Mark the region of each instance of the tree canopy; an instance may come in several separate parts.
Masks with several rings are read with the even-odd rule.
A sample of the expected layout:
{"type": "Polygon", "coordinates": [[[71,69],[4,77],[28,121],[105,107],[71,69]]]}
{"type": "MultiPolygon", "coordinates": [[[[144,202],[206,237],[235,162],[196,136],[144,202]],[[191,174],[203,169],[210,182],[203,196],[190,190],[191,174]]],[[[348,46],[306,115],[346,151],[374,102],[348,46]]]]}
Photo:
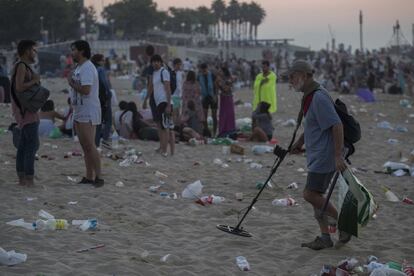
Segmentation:
{"type": "MultiPolygon", "coordinates": [[[[221,40],[236,40],[257,38],[257,28],[263,21],[266,15],[265,11],[257,2],[241,3],[236,0],[230,0],[228,4],[223,0],[213,0],[210,7],[201,6],[195,9],[170,7],[167,11],[159,11],[154,0],[122,0],[105,7],[102,13],[102,17],[112,32],[118,34],[117,38],[125,39],[140,38],[144,36],[148,30],[157,29],[168,31],[190,33],[194,32],[207,34],[221,40]]],[[[0,0],[0,44],[5,45],[24,39],[41,40],[41,28],[48,31],[50,43],[80,38],[80,16],[82,11],[86,14],[85,22],[87,33],[96,30],[97,18],[95,10],[91,7],[82,7],[83,0],[0,0]]]]}

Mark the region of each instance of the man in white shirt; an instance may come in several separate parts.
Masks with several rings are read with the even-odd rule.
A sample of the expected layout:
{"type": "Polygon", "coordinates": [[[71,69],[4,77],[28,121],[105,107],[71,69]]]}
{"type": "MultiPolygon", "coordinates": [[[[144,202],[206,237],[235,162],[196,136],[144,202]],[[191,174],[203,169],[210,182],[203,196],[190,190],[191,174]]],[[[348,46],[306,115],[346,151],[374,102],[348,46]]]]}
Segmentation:
{"type": "Polygon", "coordinates": [[[96,187],[100,187],[104,185],[104,181],[101,177],[101,169],[100,156],[96,148],[95,139],[96,126],[101,124],[101,108],[99,98],[99,83],[97,70],[90,60],[91,54],[89,43],[83,40],[78,40],[71,44],[72,56],[77,65],[74,71],[68,78],[68,83],[71,87],[71,101],[74,110],[73,117],[75,130],[84,153],[84,157],[86,170],[86,176],[78,183],[83,184],[91,184],[96,187]]]}
{"type": "Polygon", "coordinates": [[[153,88],[154,98],[157,110],[156,114],[158,118],[155,118],[159,132],[160,144],[159,152],[165,157],[168,156],[167,149],[169,143],[170,145],[170,152],[172,156],[174,154],[175,146],[175,135],[173,130],[169,129],[174,127],[171,116],[172,112],[170,81],[170,75],[167,69],[162,66],[163,62],[161,56],[157,55],[153,55],[151,59],[151,63],[154,69],[152,77],[153,88]]]}

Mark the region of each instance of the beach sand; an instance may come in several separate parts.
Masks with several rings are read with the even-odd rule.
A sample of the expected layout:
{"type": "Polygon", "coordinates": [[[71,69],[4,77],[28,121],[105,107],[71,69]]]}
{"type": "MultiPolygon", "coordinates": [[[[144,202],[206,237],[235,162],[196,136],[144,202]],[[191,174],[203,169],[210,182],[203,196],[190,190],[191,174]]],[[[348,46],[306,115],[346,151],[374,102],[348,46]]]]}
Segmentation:
{"type": "MultiPolygon", "coordinates": [[[[288,156],[272,180],[273,188],[265,190],[243,224],[244,228],[254,235],[250,238],[231,235],[215,229],[217,224],[236,225],[239,211],[248,206],[257,191],[256,182],[266,180],[274,160],[273,154],[253,155],[251,149],[254,143],[240,142],[246,150],[246,158],[264,164],[262,169],[253,169],[243,162],[237,162],[239,155],[223,155],[221,146],[210,145],[188,146],[182,143],[176,146],[176,156],[165,158],[155,153],[157,143],[134,140],[122,145],[121,154],[129,147],[143,153],[141,159],[150,164],[134,164],[128,167],[120,167],[118,162],[102,156],[103,175],[106,185],[101,188],[76,184],[67,177],[79,180],[84,174],[84,165],[82,157],[63,158],[66,152],[80,150],[80,145],[71,139],[42,139],[38,155],[46,155],[54,160],[40,158],[36,163],[36,184],[34,188],[18,187],[15,172],[15,149],[12,144],[10,133],[0,134],[0,246],[6,249],[28,254],[27,262],[11,267],[0,267],[0,275],[236,275],[308,275],[319,272],[324,264],[336,264],[344,258],[353,256],[364,262],[369,255],[376,255],[382,262],[408,260],[414,263],[414,206],[400,202],[394,203],[386,201],[382,187],[387,186],[401,198],[405,195],[414,199],[414,177],[398,177],[375,173],[387,161],[399,161],[402,156],[407,158],[414,147],[414,118],[408,118],[414,110],[400,107],[399,102],[402,97],[378,93],[376,103],[364,104],[353,95],[340,96],[354,110],[363,130],[363,136],[352,159],[352,167],[367,169],[355,174],[372,193],[379,204],[378,217],[361,230],[361,235],[341,249],[328,249],[316,252],[299,246],[303,242],[308,242],[319,234],[311,206],[301,198],[307,172],[297,172],[301,168],[306,169],[305,156],[288,156]],[[7,225],[8,221],[21,218],[31,222],[37,220],[40,208],[57,217],[69,220],[96,218],[99,224],[98,230],[84,232],[73,226],[66,230],[50,232],[32,231],[7,225]],[[226,198],[222,204],[202,206],[189,199],[168,199],[160,196],[159,192],[178,193],[197,179],[204,184],[203,195],[218,195],[226,198]],[[400,133],[377,128],[377,123],[386,119],[394,126],[399,124],[407,127],[410,132],[400,133]],[[272,199],[292,196],[300,205],[291,207],[271,206],[272,199]],[[245,255],[252,270],[248,273],[239,271],[234,258],[245,255]],[[158,193],[151,193],[148,188],[159,183],[159,179],[153,174],[157,170],[168,175],[158,193]],[[104,243],[103,248],[77,254],[76,250],[104,243]],[[230,166],[224,169],[212,163],[216,157],[226,162],[230,166]],[[300,189],[287,191],[286,186],[296,181],[300,189]],[[244,193],[243,201],[236,201],[235,192],[244,193]],[[398,139],[399,143],[393,146],[387,143],[390,138],[398,139]],[[116,181],[123,181],[124,187],[115,186],[116,181]],[[165,263],[160,259],[170,253],[165,263]],[[69,205],[70,201],[77,201],[76,205],[69,205]],[[30,202],[26,198],[36,198],[30,202]]],[[[274,114],[275,136],[282,146],[287,147],[294,128],[280,125],[287,119],[295,118],[299,107],[300,94],[289,91],[287,84],[278,84],[278,112],[274,114]]],[[[51,96],[59,109],[65,107],[66,95],[59,91],[66,87],[63,79],[49,79],[42,82],[52,91],[51,96]]],[[[113,84],[118,93],[119,99],[138,100],[136,94],[129,93],[130,81],[113,79],[113,84]]],[[[0,109],[0,128],[6,128],[11,122],[10,107],[2,105],[0,109]]],[[[251,90],[235,91],[235,100],[251,101],[251,90]]],[[[236,118],[250,117],[251,107],[236,106],[236,118]]],[[[332,93],[336,99],[340,94],[332,93]]]]}

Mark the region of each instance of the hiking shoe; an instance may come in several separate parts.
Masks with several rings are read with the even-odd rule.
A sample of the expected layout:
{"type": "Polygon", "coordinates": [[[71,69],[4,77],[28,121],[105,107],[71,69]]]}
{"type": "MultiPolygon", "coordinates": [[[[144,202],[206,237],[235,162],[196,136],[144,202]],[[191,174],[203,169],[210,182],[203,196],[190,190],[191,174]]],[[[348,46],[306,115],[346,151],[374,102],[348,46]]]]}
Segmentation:
{"type": "Polygon", "coordinates": [[[104,186],[104,179],[102,179],[97,177],[93,183],[93,185],[96,189],[97,188],[104,186]]]}
{"type": "Polygon", "coordinates": [[[340,248],[350,241],[352,236],[352,235],[348,233],[343,231],[339,231],[339,240],[336,242],[335,247],[336,248],[340,248]]]}
{"type": "Polygon", "coordinates": [[[85,177],[83,177],[81,181],[77,183],[80,184],[93,184],[96,183],[92,180],[88,179],[85,177]]]}
{"type": "Polygon", "coordinates": [[[302,243],[301,246],[302,247],[306,247],[315,250],[319,250],[333,247],[333,243],[331,240],[327,241],[322,240],[321,237],[318,236],[314,241],[306,243],[302,243]]]}

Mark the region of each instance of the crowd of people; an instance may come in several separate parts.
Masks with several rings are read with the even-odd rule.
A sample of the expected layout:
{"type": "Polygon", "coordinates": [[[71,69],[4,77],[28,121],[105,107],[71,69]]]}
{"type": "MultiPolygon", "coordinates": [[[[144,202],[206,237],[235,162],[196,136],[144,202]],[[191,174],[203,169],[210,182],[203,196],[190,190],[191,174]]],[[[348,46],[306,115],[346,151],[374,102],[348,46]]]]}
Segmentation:
{"type": "MultiPolygon", "coordinates": [[[[217,58],[199,62],[195,64],[187,58],[183,61],[179,58],[164,60],[150,44],[146,49],[146,56],[138,70],[145,96],[142,107],[133,102],[119,101],[118,110],[114,110],[112,99],[115,95],[110,80],[111,68],[109,59],[101,54],[91,55],[91,50],[87,41],[78,41],[71,45],[72,54],[62,59],[62,68],[72,70],[66,74],[71,88],[71,95],[67,100],[68,105],[63,113],[55,111],[53,99],[48,100],[41,109],[39,113],[17,112],[18,107],[14,102],[13,107],[17,125],[23,135],[25,124],[32,126],[26,128],[32,131],[36,128],[40,136],[48,136],[58,128],[63,135],[78,137],[84,151],[87,171],[83,182],[104,184],[101,178],[98,147],[111,148],[111,138],[114,132],[125,139],[135,139],[159,141],[158,152],[164,156],[174,155],[176,142],[194,139],[203,142],[208,137],[246,137],[236,127],[236,121],[233,91],[236,82],[249,85],[253,93],[253,106],[251,134],[247,138],[252,141],[268,142],[273,138],[272,113],[277,112],[277,82],[284,78],[276,73],[273,66],[290,65],[287,55],[283,60],[279,54],[273,60],[263,60],[259,70],[257,61],[248,61],[234,57],[227,61],[217,58]],[[57,127],[56,120],[62,121],[57,127]]],[[[388,52],[369,52],[364,55],[358,52],[354,55],[342,50],[335,52],[321,51],[306,60],[314,67],[314,78],[326,88],[350,94],[356,88],[366,86],[371,90],[380,87],[399,87],[402,93],[411,95],[413,87],[412,61],[394,61],[388,52]]],[[[16,75],[15,79],[11,79],[11,90],[22,91],[39,82],[39,76],[28,66],[34,63],[36,53],[28,51],[37,47],[31,42],[24,41],[18,50],[20,65],[13,68],[11,76],[16,75]]],[[[9,76],[3,65],[0,71],[2,79],[9,76]]],[[[6,93],[3,87],[1,100],[5,101],[6,93]]],[[[23,175],[22,168],[18,168],[18,174],[23,175]]],[[[32,176],[31,169],[25,175],[32,176]]]]}

